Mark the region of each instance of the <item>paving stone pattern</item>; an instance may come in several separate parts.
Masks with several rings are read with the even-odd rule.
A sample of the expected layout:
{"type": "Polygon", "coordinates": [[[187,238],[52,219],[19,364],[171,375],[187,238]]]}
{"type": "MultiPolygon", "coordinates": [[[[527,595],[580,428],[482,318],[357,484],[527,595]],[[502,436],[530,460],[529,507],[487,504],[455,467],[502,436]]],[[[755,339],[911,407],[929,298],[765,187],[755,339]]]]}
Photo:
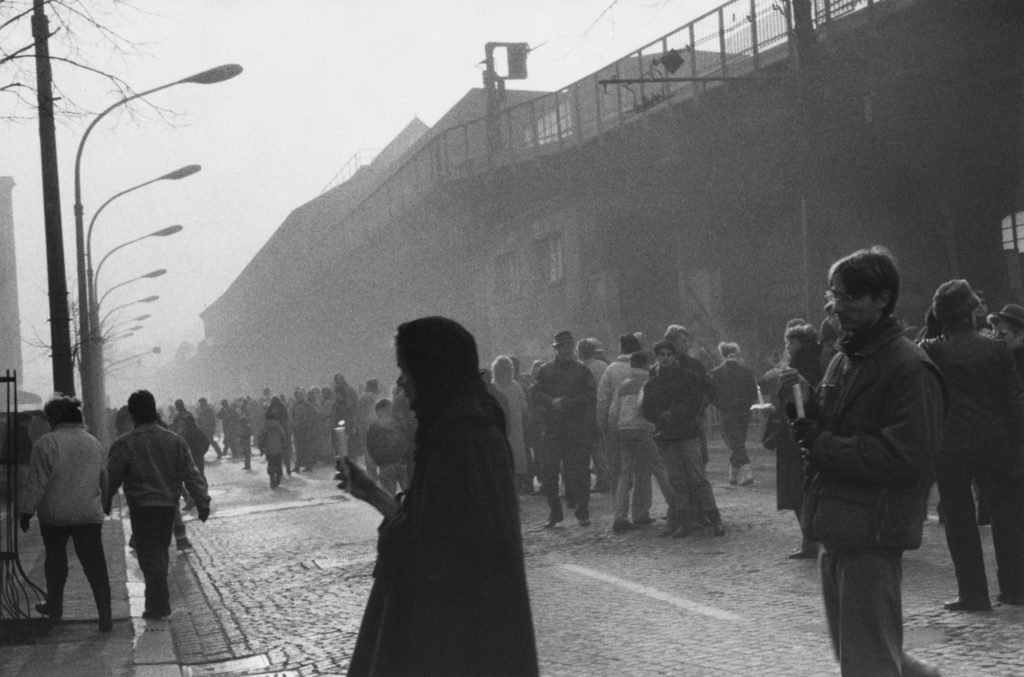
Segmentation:
{"type": "MultiPolygon", "coordinates": [[[[554,530],[541,529],[547,510],[543,496],[523,496],[522,511],[527,568],[542,674],[549,676],[604,675],[838,676],[824,626],[815,561],[789,561],[785,555],[800,539],[794,516],[775,511],[773,455],[757,447],[751,436],[756,481],[754,487],[730,487],[725,480],[727,454],[718,442],[712,445],[710,473],[728,532],[723,538],[702,532],[683,539],[659,538],[660,525],[619,534],[611,533],[611,495],[593,495],[591,527],[581,527],[570,518],[554,530]]],[[[344,675],[369,590],[378,519],[372,508],[338,496],[329,467],[286,478],[278,492],[270,491],[261,461],[248,473],[231,460],[206,467],[214,495],[214,516],[205,524],[189,523],[194,552],[175,559],[172,630],[180,663],[195,665],[266,653],[272,665],[265,672],[289,670],[301,676],[344,675]]],[[[989,614],[952,614],[941,609],[941,602],[955,596],[955,584],[941,526],[933,520],[926,525],[925,546],[904,558],[904,595],[907,649],[950,675],[1024,675],[1024,608],[999,606],[989,614]]],[[[987,528],[983,530],[992,586],[996,575],[987,528]]],[[[664,515],[664,505],[657,496],[653,515],[664,515]]]]}

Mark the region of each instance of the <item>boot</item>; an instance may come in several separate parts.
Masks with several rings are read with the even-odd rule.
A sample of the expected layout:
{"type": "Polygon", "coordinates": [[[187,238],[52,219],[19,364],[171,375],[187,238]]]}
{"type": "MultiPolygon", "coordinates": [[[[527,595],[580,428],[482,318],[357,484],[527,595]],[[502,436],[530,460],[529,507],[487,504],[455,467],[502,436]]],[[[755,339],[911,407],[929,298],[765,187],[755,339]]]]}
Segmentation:
{"type": "Polygon", "coordinates": [[[96,599],[99,621],[98,626],[99,632],[108,632],[112,631],[113,623],[112,618],[111,601],[110,592],[108,587],[105,596],[101,593],[96,599]]]}
{"type": "Polygon", "coordinates": [[[739,470],[739,484],[742,486],[750,486],[754,484],[754,480],[751,466],[749,463],[743,465],[739,470]]]}
{"type": "Polygon", "coordinates": [[[730,465],[728,478],[729,484],[734,486],[738,484],[739,480],[739,468],[734,467],[730,465]]]}

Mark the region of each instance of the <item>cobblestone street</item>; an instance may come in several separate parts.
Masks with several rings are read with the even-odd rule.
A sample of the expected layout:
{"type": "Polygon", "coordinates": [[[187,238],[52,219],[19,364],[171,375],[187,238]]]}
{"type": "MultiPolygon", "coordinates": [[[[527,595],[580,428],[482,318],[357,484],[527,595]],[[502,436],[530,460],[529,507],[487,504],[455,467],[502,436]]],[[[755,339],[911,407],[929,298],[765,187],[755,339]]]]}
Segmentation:
{"type": "MultiPolygon", "coordinates": [[[[800,539],[793,514],[775,512],[773,456],[751,443],[756,482],[753,487],[730,487],[725,480],[726,453],[713,441],[709,469],[728,532],[720,539],[705,533],[682,539],[658,538],[659,525],[618,535],[611,532],[611,495],[592,496],[592,526],[582,528],[570,519],[551,531],[541,529],[547,510],[542,496],[522,497],[526,559],[542,675],[838,675],[824,628],[815,561],[790,561],[785,555],[800,539]]],[[[207,464],[214,510],[208,523],[188,525],[195,550],[174,560],[174,611],[171,626],[179,661],[201,675],[221,661],[259,656],[261,665],[229,674],[264,674],[271,671],[300,676],[344,674],[370,587],[378,520],[374,511],[337,491],[328,468],[286,478],[278,492],[270,491],[261,458],[248,473],[234,460],[207,464]]],[[[1024,609],[999,605],[989,614],[954,614],[942,610],[941,602],[955,596],[955,584],[941,526],[933,517],[926,526],[925,546],[904,558],[904,600],[908,651],[940,668],[945,675],[1024,675],[1024,609]]],[[[988,528],[984,534],[990,578],[995,579],[988,528]]],[[[656,489],[655,516],[665,513],[656,489]]]]}

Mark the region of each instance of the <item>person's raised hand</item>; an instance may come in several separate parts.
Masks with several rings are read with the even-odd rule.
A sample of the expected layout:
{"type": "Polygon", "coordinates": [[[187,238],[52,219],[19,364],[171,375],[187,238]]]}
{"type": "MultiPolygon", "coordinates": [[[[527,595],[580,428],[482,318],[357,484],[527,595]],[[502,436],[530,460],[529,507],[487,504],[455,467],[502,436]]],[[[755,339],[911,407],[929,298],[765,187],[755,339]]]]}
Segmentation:
{"type": "Polygon", "coordinates": [[[370,503],[376,496],[378,488],[375,482],[367,475],[365,471],[346,456],[341,458],[338,462],[337,467],[339,471],[335,477],[339,481],[338,488],[346,491],[356,498],[370,503]]]}

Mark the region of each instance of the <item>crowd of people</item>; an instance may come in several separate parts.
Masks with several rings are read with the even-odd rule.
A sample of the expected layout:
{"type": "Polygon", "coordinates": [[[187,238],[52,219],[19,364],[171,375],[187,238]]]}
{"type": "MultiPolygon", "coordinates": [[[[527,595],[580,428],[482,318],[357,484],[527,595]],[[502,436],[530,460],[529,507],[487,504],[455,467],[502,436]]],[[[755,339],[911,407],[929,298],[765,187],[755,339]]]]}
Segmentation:
{"type": "Polygon", "coordinates": [[[978,524],[990,522],[995,546],[1000,604],[1024,605],[1024,307],[1012,304],[990,315],[982,297],[963,279],[939,285],[922,329],[910,329],[894,315],[900,280],[893,256],[879,247],[852,253],[831,266],[821,324],[794,317],[781,328],[782,358],[763,373],[747,364],[737,342],[720,341],[717,365],[698,360],[690,331],[673,324],[650,346],[639,332],[620,336],[617,356],[608,360],[599,341],[562,330],[553,335],[551,359],[534,361],[526,374],[515,356],[499,355],[482,370],[472,335],[452,320],[428,317],[401,326],[395,341],[400,378],[387,394],[371,379],[357,391],[338,373],[331,386],[222,401],[217,411],[203,398],[190,410],[181,399],[169,406],[166,426],[144,390],[109,418],[117,436],[106,465],[93,463],[103,450],[81,427],[80,410],[58,397],[45,410],[55,430],[36,441],[21,528],[37,510],[46,536],[49,598],[41,611],[58,617],[67,563],[52,553],[73,537],[97,597],[102,629],[109,626],[109,585],[101,575],[96,528],[118,487],[124,485],[147,585],[147,611],[166,616],[166,548],[182,526],[177,505],[183,486],[204,520],[210,505],[202,470],[210,446],[220,458],[238,458],[252,471],[254,447],[264,456],[272,490],[292,472],[306,472],[319,464],[338,465],[340,485],[379,510],[384,518],[375,582],[352,664],[372,673],[421,664],[483,670],[499,655],[519,666],[512,674],[536,673],[515,494],[543,495],[549,512],[543,528],[555,529],[570,509],[580,528],[591,527],[590,494],[609,491],[613,498],[612,532],[619,534],[651,526],[654,481],[667,504],[661,536],[682,539],[704,529],[719,537],[727,531],[707,474],[710,411],[728,450],[728,482],[743,488],[756,482],[746,446],[752,411],[768,412],[761,443],[776,455],[776,508],[795,513],[801,537],[790,558],[818,558],[828,627],[843,675],[933,675],[938,673],[902,652],[901,553],[920,546],[929,495],[936,481],[958,595],[943,606],[952,613],[992,610],[978,524]],[[82,475],[80,530],[48,502],[61,485],[54,454],[76,448],[75,464],[97,465],[96,473],[82,475]],[[502,630],[492,612],[463,608],[455,598],[468,586],[484,591],[520,630],[502,630]],[[148,460],[158,499],[151,503],[129,469],[142,457],[148,460]],[[477,638],[467,654],[444,628],[456,626],[477,638]],[[393,605],[426,610],[422,616],[394,615],[393,605]],[[517,659],[499,639],[516,635],[517,659]],[[494,577],[499,569],[510,577],[503,586],[494,577]],[[153,461],[166,449],[172,461],[153,461]],[[432,603],[412,605],[418,595],[432,603]]]}

